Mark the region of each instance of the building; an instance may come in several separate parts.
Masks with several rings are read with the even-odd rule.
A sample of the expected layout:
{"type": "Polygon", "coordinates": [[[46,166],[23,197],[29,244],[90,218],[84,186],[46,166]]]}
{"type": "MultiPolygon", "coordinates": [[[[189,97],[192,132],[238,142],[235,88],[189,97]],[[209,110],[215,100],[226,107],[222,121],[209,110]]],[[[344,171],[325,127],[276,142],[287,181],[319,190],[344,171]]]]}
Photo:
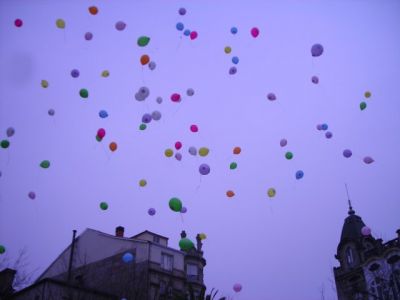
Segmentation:
{"type": "MultiPolygon", "coordinates": [[[[197,235],[197,247],[193,246],[185,251],[175,249],[168,246],[168,238],[149,231],[145,231],[131,237],[124,237],[124,228],[120,226],[116,228],[115,236],[92,229],[87,229],[75,239],[75,230],[72,242],[50,265],[39,277],[34,284],[8,297],[7,299],[23,300],[56,299],[66,300],[79,299],[122,300],[120,299],[134,300],[190,299],[200,299],[204,294],[206,289],[203,279],[203,270],[207,262],[203,257],[201,238],[197,235]]],[[[183,230],[181,237],[186,239],[186,234],[183,230]]]]}
{"type": "Polygon", "coordinates": [[[348,216],[345,220],[343,226],[340,240],[335,257],[339,262],[341,266],[333,268],[338,298],[340,300],[400,300],[400,228],[397,232],[397,238],[385,242],[381,239],[377,239],[372,236],[369,228],[364,223],[361,217],[356,215],[349,200],[349,207],[348,216]]]}

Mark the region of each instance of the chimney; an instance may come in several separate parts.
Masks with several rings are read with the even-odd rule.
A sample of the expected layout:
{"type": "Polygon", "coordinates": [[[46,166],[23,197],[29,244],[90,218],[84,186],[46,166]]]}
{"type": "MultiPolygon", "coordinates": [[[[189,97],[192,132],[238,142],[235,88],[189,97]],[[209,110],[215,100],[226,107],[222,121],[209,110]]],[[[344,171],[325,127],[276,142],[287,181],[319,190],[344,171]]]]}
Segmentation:
{"type": "Polygon", "coordinates": [[[13,287],[12,286],[16,272],[15,270],[8,268],[6,268],[0,272],[0,299],[4,299],[3,298],[11,295],[14,291],[13,287]]]}
{"type": "Polygon", "coordinates": [[[120,226],[118,226],[117,228],[116,226],[116,231],[115,236],[120,237],[124,237],[124,227],[120,226]]]}

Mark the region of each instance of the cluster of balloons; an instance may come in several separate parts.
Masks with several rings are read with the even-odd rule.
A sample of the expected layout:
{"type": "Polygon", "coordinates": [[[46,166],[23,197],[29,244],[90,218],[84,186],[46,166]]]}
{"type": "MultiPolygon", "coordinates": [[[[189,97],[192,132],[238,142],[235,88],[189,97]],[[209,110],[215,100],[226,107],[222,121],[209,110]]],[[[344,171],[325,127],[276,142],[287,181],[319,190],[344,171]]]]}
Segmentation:
{"type": "Polygon", "coordinates": [[[149,88],[143,86],[142,88],[141,86],[135,95],[135,99],[138,101],[143,101],[150,95],[150,91],[149,88]]]}
{"type": "MultiPolygon", "coordinates": [[[[350,158],[352,155],[353,154],[351,150],[349,149],[344,149],[342,153],[345,158],[350,158]]],[[[369,156],[365,156],[363,159],[363,162],[366,164],[370,164],[374,162],[374,159],[373,158],[369,156]]]]}
{"type": "MultiPolygon", "coordinates": [[[[9,139],[10,138],[15,135],[15,129],[13,127],[9,127],[8,129],[7,127],[6,134],[9,139]]],[[[6,149],[10,146],[10,143],[8,139],[3,139],[0,143],[1,148],[6,149]]]]}
{"type": "Polygon", "coordinates": [[[325,123],[321,124],[317,124],[316,128],[318,129],[316,130],[323,131],[327,131],[325,132],[325,136],[327,139],[331,139],[333,135],[332,132],[328,131],[327,132],[328,127],[329,126],[325,123]]]}
{"type": "MultiPolygon", "coordinates": [[[[364,101],[362,101],[359,106],[360,108],[360,110],[362,110],[366,109],[367,105],[368,104],[364,101]]],[[[371,93],[370,91],[366,91],[364,94],[364,97],[367,99],[371,97],[371,93]]]]}
{"type": "MultiPolygon", "coordinates": [[[[198,35],[197,31],[193,31],[189,29],[185,29],[185,27],[183,23],[181,22],[177,22],[175,26],[178,31],[183,31],[184,36],[186,36],[190,37],[191,40],[195,40],[198,36],[198,35]]],[[[182,16],[183,16],[186,14],[186,10],[185,8],[181,8],[178,10],[178,14],[182,16]]]]}

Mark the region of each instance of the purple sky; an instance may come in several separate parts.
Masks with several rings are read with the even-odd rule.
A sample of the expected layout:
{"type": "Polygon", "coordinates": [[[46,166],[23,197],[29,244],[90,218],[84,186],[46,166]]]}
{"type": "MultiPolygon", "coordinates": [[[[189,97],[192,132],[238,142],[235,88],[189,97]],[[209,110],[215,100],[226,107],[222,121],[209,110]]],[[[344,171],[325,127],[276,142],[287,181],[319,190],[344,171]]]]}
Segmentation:
{"type": "Polygon", "coordinates": [[[183,228],[194,241],[195,234],[203,232],[208,236],[203,247],[207,261],[205,272],[206,286],[219,288],[221,295],[244,299],[321,299],[321,289],[325,289],[325,300],[334,299],[332,267],[338,264],[334,257],[347,209],[346,182],[356,212],[372,230],[374,237],[392,240],[399,225],[398,171],[400,166],[400,54],[400,1],[394,1],[184,1],[2,1],[0,5],[0,139],[6,139],[6,128],[15,128],[9,149],[0,149],[0,243],[11,257],[26,245],[32,267],[43,271],[70,242],[73,228],[80,234],[87,227],[113,234],[116,226],[123,225],[128,237],[146,229],[170,237],[170,246],[178,248],[179,234],[183,228]],[[162,112],[161,121],[152,121],[144,131],[138,130],[143,113],[162,112]],[[182,141],[182,161],[163,156],[166,148],[173,148],[176,141],[182,141]],[[170,211],[168,200],[178,196],[189,211],[181,215],[170,211]],[[177,21],[198,32],[198,38],[193,41],[175,28],[177,21]],[[190,146],[210,148],[208,157],[192,156],[187,152],[190,146]],[[134,95],[142,85],[150,88],[150,96],[143,102],[136,101],[134,95]],[[158,66],[152,71],[139,63],[141,54],[147,54],[158,66]],[[315,42],[324,46],[322,57],[312,57],[309,50],[315,42]],[[333,136],[330,140],[315,127],[322,122],[328,124],[333,136]],[[232,56],[239,56],[236,75],[228,75],[232,56]],[[106,128],[107,134],[101,144],[94,139],[98,128],[106,128]],[[142,49],[136,45],[140,35],[150,36],[150,43],[142,49]],[[211,165],[210,175],[201,176],[197,168],[203,163],[211,165]],[[181,103],[171,103],[170,95],[176,92],[182,95],[181,103]],[[55,24],[57,18],[65,19],[66,29],[58,29],[55,24]],[[95,16],[88,14],[89,5],[96,5],[100,12],[95,16]],[[78,95],[81,88],[89,89],[89,98],[85,100],[78,95]],[[124,31],[115,30],[117,20],[128,24],[124,31]],[[236,295],[231,288],[237,281],[244,289],[236,295]],[[260,35],[254,39],[250,34],[251,27],[259,27],[260,35]],[[46,159],[52,163],[49,169],[39,168],[40,162],[46,159]],[[268,198],[267,191],[271,186],[277,190],[275,198],[268,198]],[[107,146],[114,140],[118,145],[117,151],[111,152],[107,146]],[[76,68],[81,72],[79,78],[71,78],[70,71],[76,68]],[[100,119],[98,113],[102,108],[108,112],[109,118],[100,119]],[[304,179],[295,180],[296,170],[304,170],[304,179]],[[347,160],[342,154],[347,147],[354,155],[347,160]],[[364,156],[371,156],[376,161],[368,165],[363,162],[364,156]],[[102,200],[110,205],[106,212],[98,208],[102,200]],[[233,155],[232,150],[236,145],[242,148],[241,155],[233,155]],[[151,206],[158,210],[153,218],[146,213],[151,206]],[[276,93],[277,101],[269,101],[266,96],[271,92],[276,93]],[[200,132],[190,133],[190,124],[197,124],[200,132]],[[293,151],[293,160],[285,160],[285,151],[293,151]],[[24,20],[20,29],[13,25],[16,18],[24,20]],[[320,78],[318,86],[310,82],[313,74],[320,78]],[[144,177],[148,185],[142,189],[137,182],[144,177]],[[91,42],[84,39],[85,32],[94,33],[91,42]],[[180,7],[188,9],[185,17],[177,14],[180,7]],[[284,149],[278,144],[283,137],[289,141],[284,149]],[[50,82],[47,90],[41,87],[41,79],[50,82]],[[194,97],[185,96],[188,88],[194,88],[194,97]],[[233,160],[239,165],[235,171],[228,168],[233,160]],[[367,109],[360,111],[360,101],[367,101],[367,109]],[[236,192],[232,199],[225,195],[227,189],[236,192]],[[37,193],[35,201],[27,198],[30,191],[37,193]],[[232,26],[239,28],[236,36],[229,33],[232,26]],[[224,46],[232,47],[232,54],[224,54],[224,46]],[[102,70],[110,70],[108,79],[101,76],[102,70]],[[364,91],[372,91],[369,99],[364,98],[364,91]],[[51,108],[55,110],[53,118],[46,113],[51,108]],[[160,104],[155,101],[159,95],[165,100],[160,104]]]}

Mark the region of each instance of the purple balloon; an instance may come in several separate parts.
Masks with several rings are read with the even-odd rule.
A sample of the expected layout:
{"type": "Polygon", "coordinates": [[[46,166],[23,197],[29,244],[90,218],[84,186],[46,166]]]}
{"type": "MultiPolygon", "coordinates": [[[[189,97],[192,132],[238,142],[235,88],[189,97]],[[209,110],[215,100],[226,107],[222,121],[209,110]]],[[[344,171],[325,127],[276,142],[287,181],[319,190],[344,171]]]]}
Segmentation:
{"type": "Polygon", "coordinates": [[[178,152],[175,154],[175,158],[179,161],[181,161],[182,157],[182,154],[178,152]]]}
{"type": "Polygon", "coordinates": [[[210,169],[209,165],[205,164],[201,164],[199,167],[199,171],[201,175],[206,175],[210,173],[210,169]]]}
{"type": "Polygon", "coordinates": [[[333,134],[329,131],[328,130],[325,134],[326,138],[328,139],[332,138],[333,134]]]}
{"type": "Polygon", "coordinates": [[[186,9],[184,8],[180,8],[178,12],[180,16],[181,15],[185,15],[186,13],[186,9]]]}
{"type": "Polygon", "coordinates": [[[183,206],[182,207],[180,212],[182,213],[186,213],[187,212],[187,208],[183,206]]]}
{"type": "Polygon", "coordinates": [[[154,208],[150,208],[149,210],[148,208],[148,213],[150,216],[154,216],[156,214],[156,210],[154,208]]]}
{"type": "Polygon", "coordinates": [[[236,74],[237,72],[237,68],[233,66],[233,68],[232,66],[229,70],[229,74],[232,75],[236,74]]]}
{"type": "Polygon", "coordinates": [[[188,150],[189,153],[194,156],[197,154],[197,149],[193,146],[191,146],[188,150]]]}
{"type": "Polygon", "coordinates": [[[322,124],[319,124],[316,126],[317,130],[322,130],[322,124]]]}
{"type": "Polygon", "coordinates": [[[88,40],[92,40],[93,36],[94,35],[90,32],[86,32],[88,33],[85,33],[85,39],[88,40]]]}
{"type": "Polygon", "coordinates": [[[29,191],[28,197],[33,200],[34,199],[36,198],[36,194],[35,193],[31,191],[30,193],[29,191]]]}
{"type": "Polygon", "coordinates": [[[280,146],[283,147],[287,145],[287,140],[285,139],[281,139],[280,142],[280,146]]]}
{"type": "Polygon", "coordinates": [[[79,70],[75,69],[74,68],[71,72],[71,76],[74,78],[75,78],[79,77],[80,73],[79,70]]]}
{"type": "Polygon", "coordinates": [[[345,149],[343,152],[343,156],[347,158],[350,158],[352,155],[352,151],[349,149],[345,149]]]}
{"type": "Polygon", "coordinates": [[[374,160],[374,159],[368,156],[367,156],[365,157],[364,157],[363,161],[365,162],[363,163],[370,164],[375,161],[374,160]]]}
{"type": "Polygon", "coordinates": [[[268,100],[272,101],[276,100],[276,95],[273,93],[269,93],[267,96],[268,100]]]}
{"type": "Polygon", "coordinates": [[[317,57],[321,55],[322,55],[322,54],[324,50],[323,46],[320,44],[314,44],[311,49],[311,53],[313,57],[317,57]]]}
{"type": "Polygon", "coordinates": [[[118,21],[115,25],[115,28],[119,31],[121,31],[125,29],[126,28],[126,24],[122,21],[118,21]]]}
{"type": "Polygon", "coordinates": [[[242,285],[238,283],[236,283],[235,285],[234,283],[233,290],[236,292],[240,292],[242,289],[242,285]]]}
{"type": "Polygon", "coordinates": [[[319,78],[316,76],[312,76],[311,81],[313,82],[311,83],[318,84],[319,82],[319,78]]]}
{"type": "Polygon", "coordinates": [[[142,122],[148,124],[146,123],[150,123],[152,119],[152,116],[149,114],[147,113],[143,115],[142,118],[142,122]]]}
{"type": "Polygon", "coordinates": [[[371,233],[371,229],[369,227],[365,226],[363,228],[362,226],[361,232],[363,236],[369,236],[371,233]]]}

